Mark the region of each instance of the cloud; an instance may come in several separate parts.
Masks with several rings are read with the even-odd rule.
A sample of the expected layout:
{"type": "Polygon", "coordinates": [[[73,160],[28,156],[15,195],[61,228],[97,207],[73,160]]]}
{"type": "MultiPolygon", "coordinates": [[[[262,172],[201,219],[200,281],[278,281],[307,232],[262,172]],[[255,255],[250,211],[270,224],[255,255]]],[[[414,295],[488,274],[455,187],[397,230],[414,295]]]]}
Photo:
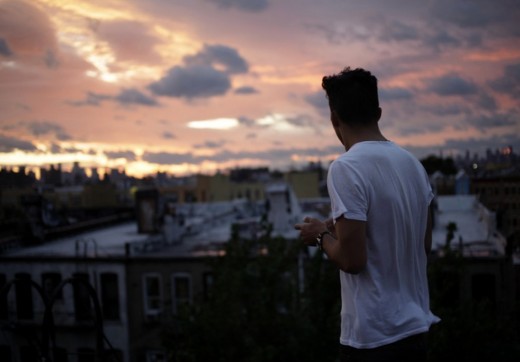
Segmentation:
{"type": "Polygon", "coordinates": [[[289,160],[292,156],[297,155],[300,157],[317,157],[321,158],[330,156],[332,154],[337,154],[344,152],[340,146],[330,146],[329,147],[319,148],[312,147],[310,148],[277,148],[260,151],[245,151],[233,152],[225,149],[211,155],[207,155],[197,156],[191,153],[174,153],[162,152],[158,153],[146,152],[143,154],[142,159],[147,162],[163,165],[198,164],[205,161],[218,162],[228,162],[246,160],[256,160],[271,164],[279,164],[281,160],[289,160]]]}
{"type": "Polygon", "coordinates": [[[239,94],[246,95],[258,93],[258,92],[254,87],[248,86],[241,86],[243,87],[236,88],[234,92],[235,94],[239,94]]]}
{"type": "Polygon", "coordinates": [[[152,98],[147,96],[138,90],[136,89],[123,89],[118,95],[113,98],[118,102],[123,105],[135,104],[139,105],[150,106],[155,106],[159,104],[152,98]]]}
{"type": "Polygon", "coordinates": [[[236,49],[223,45],[211,45],[205,44],[202,50],[198,53],[194,55],[188,55],[183,58],[184,62],[189,66],[209,66],[220,69],[219,67],[223,68],[222,72],[229,74],[234,74],[247,73],[249,67],[247,62],[239,54],[236,49]]]}
{"type": "Polygon", "coordinates": [[[235,9],[251,12],[259,12],[265,10],[269,4],[268,0],[205,0],[215,4],[221,8],[227,9],[230,8],[237,8],[235,9]]]}
{"type": "Polygon", "coordinates": [[[398,87],[391,87],[389,88],[380,88],[379,91],[380,100],[383,101],[406,100],[409,100],[413,98],[413,93],[407,89],[398,87]]]}
{"type": "Polygon", "coordinates": [[[129,161],[132,161],[136,159],[136,155],[133,151],[127,150],[129,151],[104,151],[105,155],[111,159],[116,159],[123,158],[129,161]]]}
{"type": "Polygon", "coordinates": [[[57,57],[58,51],[57,41],[53,26],[47,15],[41,10],[30,2],[16,0],[0,1],[0,39],[2,39],[2,55],[13,55],[18,62],[37,62],[52,67],[58,65],[57,57]]]}
{"type": "Polygon", "coordinates": [[[441,96],[472,95],[477,93],[477,87],[474,83],[463,78],[455,74],[448,74],[438,78],[434,78],[427,81],[427,90],[428,90],[441,96]]]}
{"type": "Polygon", "coordinates": [[[51,122],[47,121],[35,121],[31,122],[27,122],[22,124],[22,126],[25,126],[33,136],[38,137],[45,135],[53,134],[59,140],[67,140],[71,139],[70,135],[64,130],[62,126],[56,123],[51,122]]]}
{"type": "Polygon", "coordinates": [[[167,139],[175,139],[176,137],[172,132],[168,131],[164,131],[162,134],[162,138],[167,139]]]}
{"type": "Polygon", "coordinates": [[[165,76],[158,81],[150,84],[148,88],[156,95],[189,99],[198,98],[204,98],[223,95],[230,89],[231,83],[227,74],[208,66],[189,66],[185,67],[175,66],[169,70],[165,76]]]}
{"type": "Polygon", "coordinates": [[[240,125],[242,125],[248,127],[253,127],[255,124],[255,120],[251,118],[245,116],[241,116],[237,118],[237,119],[240,125]]]}
{"type": "Polygon", "coordinates": [[[189,153],[175,153],[161,152],[157,153],[149,152],[145,152],[142,156],[142,160],[147,162],[164,165],[186,164],[193,164],[201,162],[202,158],[197,157],[189,153]]]}
{"type": "Polygon", "coordinates": [[[0,55],[7,57],[12,55],[12,52],[9,47],[5,39],[1,38],[0,39],[0,55]]]}
{"type": "Polygon", "coordinates": [[[0,152],[10,152],[15,150],[28,151],[36,151],[36,147],[30,142],[12,137],[7,136],[0,134],[0,152]]]}
{"type": "Polygon", "coordinates": [[[506,66],[504,70],[504,75],[497,79],[489,82],[489,84],[495,91],[512,96],[512,97],[517,99],[520,98],[520,63],[506,66]]]}
{"type": "Polygon", "coordinates": [[[453,24],[461,28],[484,29],[487,27],[495,25],[504,26],[510,26],[517,23],[519,10],[519,3],[514,0],[497,0],[492,2],[485,0],[460,1],[444,0],[438,0],[429,3],[431,4],[430,10],[431,15],[442,22],[453,24]]]}
{"type": "Polygon", "coordinates": [[[133,88],[127,88],[121,90],[118,94],[114,96],[92,92],[91,91],[87,92],[86,98],[84,100],[74,101],[67,101],[66,103],[73,106],[100,106],[103,101],[114,101],[124,106],[133,105],[149,106],[151,107],[156,106],[159,104],[154,98],[150,97],[138,90],[133,88]]]}
{"type": "Polygon", "coordinates": [[[235,74],[239,74],[248,72],[249,67],[247,62],[243,59],[235,49],[222,45],[205,45],[201,51],[196,54],[183,57],[185,65],[181,66],[175,66],[169,69],[163,77],[157,81],[149,84],[148,89],[155,95],[188,99],[207,98],[226,94],[231,87],[231,81],[230,77],[235,74]]]}
{"type": "Polygon", "coordinates": [[[414,40],[414,41],[419,39],[419,31],[415,26],[409,25],[403,22],[397,21],[393,21],[388,24],[386,24],[382,30],[379,35],[379,39],[384,42],[391,41],[407,41],[414,40]]]}
{"type": "Polygon", "coordinates": [[[129,61],[143,63],[153,63],[159,60],[160,56],[155,49],[159,43],[159,39],[150,34],[150,27],[140,22],[136,21],[121,20],[119,21],[113,21],[109,22],[105,21],[90,23],[93,30],[94,30],[98,37],[108,42],[112,51],[114,52],[118,60],[129,61]]]}
{"type": "Polygon", "coordinates": [[[307,103],[311,105],[321,113],[328,113],[329,111],[329,107],[327,98],[325,92],[322,90],[319,91],[307,94],[304,97],[304,99],[307,103]]]}
{"type": "Polygon", "coordinates": [[[201,144],[196,144],[195,147],[200,148],[204,148],[217,149],[223,147],[226,143],[227,142],[223,140],[219,141],[214,141],[208,140],[201,144]]]}
{"type": "Polygon", "coordinates": [[[503,127],[514,126],[520,124],[518,120],[518,115],[508,114],[494,114],[490,115],[483,115],[473,116],[467,121],[476,128],[483,131],[490,128],[503,127]]]}

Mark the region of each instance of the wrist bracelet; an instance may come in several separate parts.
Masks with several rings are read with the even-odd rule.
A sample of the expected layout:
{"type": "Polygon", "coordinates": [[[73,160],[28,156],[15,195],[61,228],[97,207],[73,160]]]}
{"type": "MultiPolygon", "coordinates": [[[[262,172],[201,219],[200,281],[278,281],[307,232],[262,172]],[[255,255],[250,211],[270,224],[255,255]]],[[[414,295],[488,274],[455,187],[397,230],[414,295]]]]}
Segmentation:
{"type": "Polygon", "coordinates": [[[323,239],[326,234],[332,235],[330,231],[329,233],[327,230],[320,233],[319,233],[316,239],[316,243],[319,249],[319,250],[323,251],[323,239]]]}

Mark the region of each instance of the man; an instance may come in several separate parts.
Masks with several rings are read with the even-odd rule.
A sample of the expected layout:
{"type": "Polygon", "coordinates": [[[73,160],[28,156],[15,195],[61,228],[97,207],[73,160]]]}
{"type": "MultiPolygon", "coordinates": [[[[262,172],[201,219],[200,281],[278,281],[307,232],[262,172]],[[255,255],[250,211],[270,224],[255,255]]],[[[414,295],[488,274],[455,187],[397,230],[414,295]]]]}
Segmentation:
{"type": "Polygon", "coordinates": [[[328,97],[332,126],[345,151],[329,167],[327,185],[331,202],[332,219],[325,221],[306,217],[303,223],[294,225],[304,243],[310,246],[317,245],[340,270],[340,278],[342,303],[341,314],[340,361],[426,361],[426,334],[432,324],[441,320],[430,312],[427,273],[427,256],[431,247],[431,217],[430,204],[434,196],[426,173],[419,161],[408,152],[384,137],[378,125],[381,115],[378,97],[377,79],[368,70],[347,68],[337,74],[323,77],[322,85],[328,97]]]}

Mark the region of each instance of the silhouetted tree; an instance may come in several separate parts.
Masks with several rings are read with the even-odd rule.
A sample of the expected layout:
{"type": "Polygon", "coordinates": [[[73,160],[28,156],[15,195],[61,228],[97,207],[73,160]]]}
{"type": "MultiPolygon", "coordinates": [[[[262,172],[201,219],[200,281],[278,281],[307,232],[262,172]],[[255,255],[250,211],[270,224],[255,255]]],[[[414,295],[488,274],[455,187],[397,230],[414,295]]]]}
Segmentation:
{"type": "Polygon", "coordinates": [[[259,240],[241,240],[236,237],[227,244],[225,256],[215,258],[211,262],[215,277],[209,300],[196,303],[184,311],[165,333],[165,347],[169,349],[172,361],[308,361],[334,361],[337,356],[339,309],[340,305],[338,271],[319,254],[306,259],[305,266],[301,264],[303,252],[300,242],[266,237],[259,240]],[[300,278],[304,270],[305,279],[300,278]]]}
{"type": "Polygon", "coordinates": [[[441,172],[445,175],[452,175],[456,174],[457,170],[453,159],[449,157],[447,158],[442,158],[434,155],[430,155],[425,158],[420,160],[428,174],[430,175],[437,171],[441,172]]]}

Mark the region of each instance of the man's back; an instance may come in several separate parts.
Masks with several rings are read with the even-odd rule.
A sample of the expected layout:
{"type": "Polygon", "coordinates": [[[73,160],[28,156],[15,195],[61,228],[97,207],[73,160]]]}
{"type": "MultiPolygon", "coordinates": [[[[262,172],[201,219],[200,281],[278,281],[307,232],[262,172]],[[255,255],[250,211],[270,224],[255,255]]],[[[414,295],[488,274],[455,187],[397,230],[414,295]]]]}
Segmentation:
{"type": "Polygon", "coordinates": [[[366,269],[356,276],[341,272],[343,303],[342,313],[343,323],[341,342],[359,348],[370,348],[389,343],[415,333],[426,331],[431,323],[426,276],[426,256],[424,245],[428,207],[433,195],[422,165],[407,152],[391,142],[369,141],[356,144],[332,164],[329,173],[329,191],[331,195],[333,218],[343,217],[367,222],[366,244],[368,257],[366,269]]]}

